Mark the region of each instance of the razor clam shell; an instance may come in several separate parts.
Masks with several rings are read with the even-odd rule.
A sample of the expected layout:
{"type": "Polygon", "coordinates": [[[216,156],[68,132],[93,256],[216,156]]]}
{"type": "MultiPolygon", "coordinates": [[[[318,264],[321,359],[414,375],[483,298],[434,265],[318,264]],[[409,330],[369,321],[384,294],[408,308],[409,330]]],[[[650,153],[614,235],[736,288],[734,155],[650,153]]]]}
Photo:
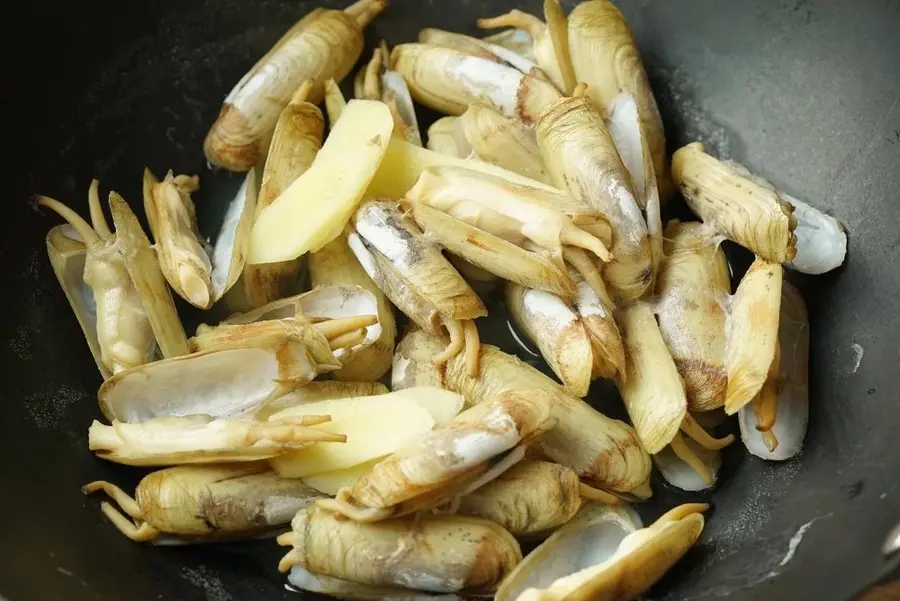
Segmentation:
{"type": "Polygon", "coordinates": [[[282,391],[280,358],[274,349],[245,348],[232,350],[204,352],[166,359],[117,373],[100,387],[98,395],[101,410],[107,419],[125,422],[135,422],[166,416],[204,415],[233,418],[249,415],[264,402],[282,391]]]}
{"type": "Polygon", "coordinates": [[[172,358],[189,354],[189,348],[184,330],[176,309],[169,286],[163,274],[151,245],[138,220],[125,200],[115,193],[110,193],[109,202],[116,233],[117,246],[146,313],[163,358],[172,358]]]}
{"type": "Polygon", "coordinates": [[[713,482],[708,484],[703,479],[693,468],[679,458],[669,445],[653,456],[653,461],[663,478],[670,484],[682,490],[693,492],[705,490],[714,486],[718,476],[718,472],[722,462],[721,452],[704,448],[685,435],[684,440],[686,445],[696,454],[709,470],[713,477],[713,482]]]}
{"type": "Polygon", "coordinates": [[[725,410],[730,415],[736,413],[756,396],[767,378],[769,369],[775,355],[778,337],[780,306],[783,287],[783,269],[781,264],[768,262],[758,257],[744,275],[731,302],[731,311],[727,321],[725,365],[727,373],[727,386],[725,396],[725,410]]]}
{"type": "Polygon", "coordinates": [[[574,301],[574,306],[584,324],[586,332],[590,338],[593,358],[592,379],[603,378],[613,378],[618,373],[625,369],[624,349],[621,336],[613,315],[613,308],[606,303],[586,281],[577,276],[572,278],[577,282],[577,294],[574,301]]]}
{"type": "Polygon", "coordinates": [[[557,579],[581,570],[595,566],[607,560],[615,554],[625,537],[641,528],[641,519],[628,505],[609,506],[596,503],[586,503],[572,520],[563,526],[523,559],[502,583],[495,596],[495,601],[516,601],[523,592],[530,588],[547,588],[557,579]]]}
{"type": "Polygon", "coordinates": [[[85,284],[83,277],[87,253],[86,247],[77,233],[70,225],[66,224],[53,227],[46,236],[46,243],[49,260],[59,283],[80,326],[96,364],[104,380],[108,379],[113,374],[102,361],[100,348],[97,336],[97,321],[96,306],[92,289],[85,284]]]}
{"type": "Polygon", "coordinates": [[[796,255],[793,260],[786,262],[785,266],[800,272],[810,274],[822,274],[840,266],[845,260],[847,248],[847,236],[843,227],[838,221],[804,202],[780,191],[781,198],[791,204],[795,209],[793,215],[798,222],[794,233],[796,237],[796,255]]]}
{"type": "Polygon", "coordinates": [[[501,46],[516,53],[529,60],[534,60],[533,47],[534,41],[529,32],[523,29],[513,28],[497,33],[485,36],[482,40],[488,43],[501,46]]]}
{"type": "Polygon", "coordinates": [[[809,325],[804,301],[797,290],[787,282],[783,282],[779,324],[779,341],[781,348],[781,360],[779,374],[781,380],[776,410],[776,420],[772,430],[779,443],[775,451],[769,451],[756,427],[756,416],[751,405],[744,406],[738,414],[742,440],[749,451],[754,455],[767,460],[782,461],[797,455],[802,448],[807,429],[809,417],[808,367],[809,351],[809,325]]]}
{"type": "Polygon", "coordinates": [[[594,362],[591,339],[579,315],[562,298],[545,291],[525,288],[509,282],[506,287],[506,304],[515,323],[539,349],[546,362],[571,393],[578,397],[584,397],[589,389],[594,362]]]}
{"type": "Polygon", "coordinates": [[[587,96],[595,107],[605,114],[609,111],[615,97],[622,92],[629,93],[635,98],[643,129],[646,136],[656,178],[663,198],[668,197],[673,187],[669,171],[663,122],[638,49],[627,22],[614,4],[605,0],[594,2],[582,2],[573,9],[568,18],[569,44],[570,54],[577,81],[587,83],[587,96]]]}
{"type": "Polygon", "coordinates": [[[414,104],[408,86],[400,73],[392,70],[387,70],[381,75],[382,99],[386,101],[394,99],[399,114],[407,128],[405,137],[407,141],[418,146],[423,146],[414,104]]]}
{"type": "MultiPolygon", "coordinates": [[[[646,482],[649,477],[652,465],[634,430],[622,421],[611,419],[569,393],[555,381],[519,359],[491,345],[481,344],[480,373],[478,378],[470,378],[463,358],[455,357],[447,363],[443,372],[443,383],[445,388],[464,395],[469,403],[478,403],[507,391],[541,390],[550,394],[553,399],[552,415],[557,421],[556,427],[539,438],[535,443],[548,458],[572,469],[581,477],[606,489],[619,492],[626,492],[646,482]]],[[[411,332],[408,336],[428,336],[422,332],[411,332]]]]}
{"type": "Polygon", "coordinates": [[[689,408],[699,411],[708,411],[724,404],[727,379],[725,363],[726,323],[729,307],[730,281],[727,262],[719,241],[707,227],[697,222],[681,223],[672,220],[666,230],[665,256],[657,281],[658,300],[655,307],[660,331],[685,385],[689,408]]]}
{"type": "Polygon", "coordinates": [[[620,310],[617,316],[617,322],[622,333],[626,359],[626,372],[616,382],[629,415],[644,448],[651,454],[659,453],[678,433],[687,411],[687,401],[682,381],[662,337],[655,317],[649,305],[641,300],[620,310]]]}
{"type": "MultiPolygon", "coordinates": [[[[372,293],[360,286],[349,285],[323,286],[307,292],[275,301],[253,310],[228,317],[222,324],[237,325],[250,324],[258,321],[291,318],[295,317],[298,307],[302,315],[312,318],[325,318],[332,319],[365,315],[378,315],[377,300],[372,293]]],[[[366,327],[366,335],[364,341],[348,349],[338,349],[333,352],[334,356],[343,362],[347,360],[357,352],[373,344],[381,336],[381,324],[377,323],[366,327]]]]}
{"type": "Polygon", "coordinates": [[[540,252],[531,252],[490,233],[486,232],[421,203],[411,203],[413,218],[427,232],[426,236],[435,240],[446,249],[469,262],[493,274],[526,287],[544,290],[569,298],[575,296],[575,286],[568,274],[551,258],[540,252]]]}
{"type": "Polygon", "coordinates": [[[288,577],[290,585],[304,591],[322,594],[349,601],[464,601],[463,597],[453,594],[430,594],[403,588],[382,587],[367,585],[313,573],[298,565],[294,565],[288,577]]]}
{"type": "Polygon", "coordinates": [[[436,120],[429,128],[427,132],[427,149],[442,154],[458,158],[465,159],[472,153],[472,148],[468,141],[465,137],[456,135],[456,126],[457,120],[461,117],[447,116],[436,120]]]}
{"type": "Polygon", "coordinates": [[[212,266],[211,277],[213,302],[218,301],[237,281],[243,270],[256,206],[258,189],[256,171],[252,167],[245,177],[237,193],[228,206],[223,223],[216,237],[210,257],[212,266]]]}
{"type": "Polygon", "coordinates": [[[591,204],[596,211],[607,218],[615,234],[611,250],[616,258],[604,268],[604,277],[614,292],[628,300],[640,298],[653,281],[653,261],[647,225],[639,207],[628,171],[622,162],[602,117],[585,98],[570,97],[561,99],[543,112],[536,126],[537,137],[542,156],[552,180],[556,185],[567,189],[577,199],[591,204]]]}
{"type": "Polygon", "coordinates": [[[394,202],[372,201],[363,204],[358,210],[353,219],[357,233],[394,266],[406,286],[414,290],[441,315],[448,319],[466,320],[486,316],[487,312],[481,300],[441,253],[439,249],[429,241],[412,219],[406,216],[394,202]]]}
{"type": "Polygon", "coordinates": [[[313,381],[291,392],[263,404],[254,414],[254,420],[266,421],[274,414],[289,408],[327,400],[352,398],[387,394],[389,391],[387,387],[379,382],[358,382],[327,380],[313,381]]]}
{"type": "Polygon", "coordinates": [[[783,200],[771,184],[754,176],[744,166],[728,161],[721,161],[704,152],[703,144],[695,142],[676,150],[672,160],[672,173],[691,209],[706,223],[723,235],[769,261],[780,263],[794,259],[796,251],[796,241],[790,204],[783,200]]]}
{"type": "Polygon", "coordinates": [[[443,47],[454,49],[467,54],[495,62],[500,62],[500,58],[490,50],[488,42],[459,33],[436,28],[425,28],[420,31],[417,38],[418,43],[426,45],[443,47]]]}
{"type": "MultiPolygon", "coordinates": [[[[417,334],[414,330],[408,334],[398,343],[394,353],[391,376],[391,389],[395,391],[420,386],[431,386],[444,389],[443,383],[442,368],[433,364],[432,358],[444,350],[445,346],[441,341],[420,331],[417,334]]],[[[466,407],[470,406],[470,400],[466,398],[466,407]]]]}

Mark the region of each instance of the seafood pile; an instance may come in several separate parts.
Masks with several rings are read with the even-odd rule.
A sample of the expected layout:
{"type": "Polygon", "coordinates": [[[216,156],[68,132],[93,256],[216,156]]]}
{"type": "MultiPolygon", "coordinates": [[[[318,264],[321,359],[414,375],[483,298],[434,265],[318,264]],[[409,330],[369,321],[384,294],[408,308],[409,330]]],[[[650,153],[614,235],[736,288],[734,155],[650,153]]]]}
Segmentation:
{"type": "Polygon", "coordinates": [[[809,327],[804,301],[785,273],[821,274],[843,264],[847,237],[840,223],[736,163],[710,156],[698,140],[667,156],[663,125],[635,42],[621,13],[607,0],[584,0],[567,16],[556,0],[545,0],[543,16],[516,11],[479,20],[480,38],[428,27],[412,43],[379,44],[351,81],[354,97],[347,101],[337,85],[352,72],[364,50],[363,31],[386,7],[386,0],[360,0],[343,10],[316,9],[295,23],[229,92],[202,148],[210,165],[246,175],[212,241],[201,237],[194,197],[201,185],[198,175],[143,172],[143,204],[150,235],[120,194],[109,192],[110,227],[97,179],[88,189],[89,219],[49,196],[36,201],[67,221],[47,233],[48,256],[104,380],[98,394],[101,417],[89,426],[89,448],[106,461],[151,468],[131,495],[109,481],[88,482],[82,491],[107,495],[100,508],[115,528],[134,541],[189,543],[271,537],[286,550],[278,566],[293,587],[346,599],[411,599],[493,596],[499,601],[628,600],[647,590],[697,542],[704,527],[705,503],[680,504],[645,526],[635,509],[660,484],[694,492],[713,488],[725,449],[739,437],[750,454],[779,462],[799,454],[807,429],[809,327]],[[490,310],[508,318],[523,346],[542,357],[547,373],[482,340],[478,328],[490,310]],[[614,419],[584,400],[598,378],[615,383],[629,421],[614,419]],[[753,254],[752,266],[735,282],[721,245],[727,239],[753,254]],[[697,220],[663,222],[662,211],[679,189],[697,220]],[[188,337],[176,308],[175,296],[210,317],[188,337]],[[444,115],[426,129],[417,121],[417,104],[444,115]]]}

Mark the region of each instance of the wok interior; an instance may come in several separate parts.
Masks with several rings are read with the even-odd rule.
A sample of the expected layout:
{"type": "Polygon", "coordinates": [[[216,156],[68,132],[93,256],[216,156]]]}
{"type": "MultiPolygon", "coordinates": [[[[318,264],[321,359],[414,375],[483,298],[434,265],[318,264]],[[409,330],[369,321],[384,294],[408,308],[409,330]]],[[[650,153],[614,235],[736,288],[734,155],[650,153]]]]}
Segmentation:
{"type": "MultiPolygon", "coordinates": [[[[776,466],[730,449],[711,500],[714,508],[700,544],[651,591],[650,598],[705,598],[846,599],[890,566],[880,555],[881,542],[900,514],[900,454],[893,424],[900,423],[900,404],[894,383],[899,357],[896,316],[900,307],[896,189],[900,184],[899,19],[893,4],[873,1],[842,7],[820,0],[759,7],[688,0],[620,5],[636,34],[664,119],[670,150],[700,138],[720,156],[735,158],[846,223],[851,234],[848,265],[823,277],[792,277],[807,301],[811,326],[811,421],[805,451],[796,459],[776,466]]],[[[29,37],[30,60],[12,65],[9,118],[26,132],[15,137],[26,145],[14,158],[15,189],[8,199],[3,266],[7,280],[4,362],[10,369],[0,430],[11,456],[3,468],[5,491],[0,504],[10,517],[1,544],[0,594],[15,598],[120,598],[125,590],[133,599],[289,597],[271,566],[280,551],[268,542],[154,549],[133,544],[118,535],[78,493],[81,483],[103,477],[129,488],[141,473],[98,461],[85,451],[86,425],[96,416],[97,371],[42,252],[46,224],[22,201],[38,186],[85,210],[85,184],[95,175],[138,208],[142,167],[202,173],[202,186],[196,198],[202,221],[213,235],[243,175],[207,171],[199,148],[227,90],[311,3],[210,1],[203,3],[166,2],[131,6],[102,1],[86,8],[64,3],[25,7],[32,14],[16,23],[29,37]]],[[[383,37],[391,44],[413,39],[419,28],[431,25],[471,33],[475,17],[512,9],[511,1],[447,5],[396,0],[365,34],[370,45],[383,37]]],[[[655,481],[657,496],[641,510],[655,516],[671,504],[705,497],[668,490],[655,481]]],[[[516,349],[505,322],[494,317],[483,331],[485,342],[516,349]]],[[[749,262],[747,254],[728,249],[736,280],[749,262]]],[[[180,306],[187,330],[192,332],[200,317],[180,306]]],[[[589,399],[609,397],[603,383],[596,383],[589,399]]],[[[420,111],[423,132],[437,116],[420,111]]],[[[528,2],[518,8],[539,13],[539,2],[528,2]]]]}

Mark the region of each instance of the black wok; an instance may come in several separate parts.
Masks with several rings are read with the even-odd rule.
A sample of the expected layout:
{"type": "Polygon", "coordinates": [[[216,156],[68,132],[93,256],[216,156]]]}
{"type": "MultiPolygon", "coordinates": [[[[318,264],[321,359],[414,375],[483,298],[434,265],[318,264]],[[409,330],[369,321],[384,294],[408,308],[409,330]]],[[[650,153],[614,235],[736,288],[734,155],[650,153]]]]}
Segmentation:
{"type": "MultiPolygon", "coordinates": [[[[634,29],[664,117],[670,149],[700,138],[714,154],[730,156],[846,223],[850,236],[847,264],[819,278],[791,275],[807,299],[811,325],[811,424],[804,452],[785,464],[767,464],[736,449],[729,454],[703,540],[649,595],[657,599],[844,600],[890,574],[897,561],[882,555],[882,543],[900,518],[900,218],[900,6],[895,0],[784,0],[761,2],[625,0],[620,6],[634,29]]],[[[141,168],[199,173],[204,184],[197,203],[207,215],[239,178],[206,170],[201,144],[226,92],[288,26],[317,3],[280,0],[229,0],[75,3],[48,1],[14,5],[26,16],[7,15],[3,119],[13,168],[8,169],[0,264],[3,286],[0,355],[4,369],[0,421],[0,596],[12,600],[164,599],[226,601],[293,599],[276,570],[274,543],[155,548],[126,541],[100,514],[97,501],[81,496],[79,485],[100,478],[133,485],[140,473],[95,459],[87,450],[87,425],[99,415],[94,394],[101,380],[44,253],[44,234],[57,219],[32,211],[27,198],[36,191],[63,199],[85,213],[87,184],[95,176],[139,206],[141,168]]],[[[395,0],[366,33],[368,42],[412,40],[421,26],[438,26],[472,33],[475,17],[507,10],[516,3],[502,0],[427,1],[395,0]]],[[[663,492],[663,503],[694,498],[663,492]]],[[[521,8],[537,12],[540,2],[529,0],[521,8]]]]}

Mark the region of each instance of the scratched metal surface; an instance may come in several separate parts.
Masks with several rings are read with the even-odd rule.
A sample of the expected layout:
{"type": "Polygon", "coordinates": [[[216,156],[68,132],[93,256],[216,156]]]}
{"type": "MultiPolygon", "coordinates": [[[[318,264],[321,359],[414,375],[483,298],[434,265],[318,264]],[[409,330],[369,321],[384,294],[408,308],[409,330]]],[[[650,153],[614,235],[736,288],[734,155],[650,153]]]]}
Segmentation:
{"type": "MultiPolygon", "coordinates": [[[[735,159],[843,221],[851,232],[847,266],[823,277],[795,279],[807,297],[812,325],[812,421],[806,449],[800,457],[783,465],[768,465],[737,451],[729,453],[702,542],[649,595],[656,599],[845,599],[888,569],[879,554],[882,539],[900,517],[900,392],[896,384],[900,358],[900,227],[900,2],[871,0],[854,3],[807,0],[737,3],[708,0],[626,0],[620,3],[636,34],[664,116],[671,149],[699,138],[717,155],[735,159]]],[[[208,225],[237,178],[206,173],[199,146],[225,92],[311,2],[211,0],[184,2],[118,3],[105,0],[94,3],[28,3],[29,17],[6,21],[9,57],[30,56],[9,66],[4,104],[16,141],[0,249],[0,272],[6,285],[0,329],[0,361],[9,374],[0,388],[0,432],[3,534],[0,538],[0,595],[12,600],[99,599],[237,601],[291,599],[273,565],[279,553],[272,543],[194,548],[149,548],[126,541],[102,519],[96,500],[82,498],[78,486],[99,477],[131,487],[140,473],[94,460],[86,449],[86,426],[99,415],[93,395],[100,381],[44,254],[43,236],[54,219],[33,213],[25,201],[35,191],[55,195],[84,210],[86,186],[93,175],[138,203],[141,168],[202,173],[199,212],[208,225]]],[[[412,39],[419,27],[432,25],[472,32],[474,17],[508,9],[514,2],[479,0],[457,2],[395,0],[367,35],[370,42],[385,36],[391,44],[412,39]]],[[[508,348],[514,348],[501,320],[492,322],[485,336],[508,348]]],[[[689,498],[661,488],[647,513],[689,498]]],[[[591,398],[605,400],[609,390],[600,384],[591,398]]],[[[530,0],[522,8],[537,11],[539,2],[530,0]]]]}

